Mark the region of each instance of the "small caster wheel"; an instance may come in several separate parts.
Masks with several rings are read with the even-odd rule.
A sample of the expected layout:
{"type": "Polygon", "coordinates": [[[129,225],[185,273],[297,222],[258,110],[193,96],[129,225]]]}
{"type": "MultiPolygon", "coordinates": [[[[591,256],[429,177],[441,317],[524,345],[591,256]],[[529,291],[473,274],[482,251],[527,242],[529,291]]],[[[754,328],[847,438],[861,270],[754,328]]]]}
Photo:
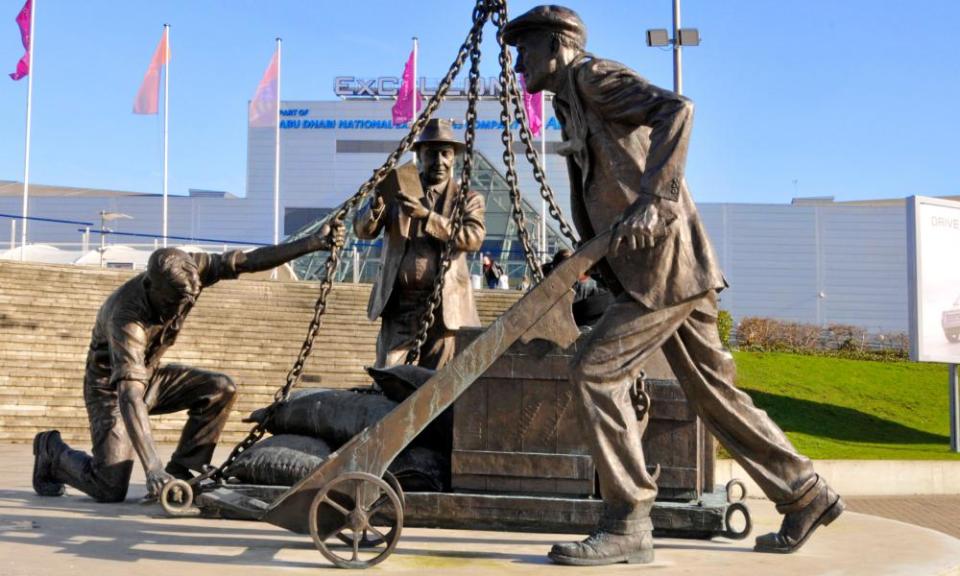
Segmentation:
{"type": "Polygon", "coordinates": [[[199,510],[192,505],[194,496],[192,487],[187,481],[176,479],[166,483],[163,487],[159,496],[159,500],[162,507],[167,514],[174,517],[195,516],[199,514],[199,510]]]}
{"type": "Polygon", "coordinates": [[[403,519],[403,502],[399,492],[387,481],[365,472],[351,472],[336,477],[324,486],[316,495],[310,507],[309,526],[314,543],[320,552],[338,568],[368,568],[385,560],[395,549],[402,529],[403,519]],[[331,526],[332,516],[337,516],[339,526],[333,534],[347,546],[327,545],[327,535],[322,534],[318,520],[324,516],[324,526],[331,526]]]}
{"type": "Polygon", "coordinates": [[[720,536],[734,540],[743,540],[752,532],[752,521],[750,513],[747,507],[741,500],[730,504],[727,506],[724,517],[724,530],[720,536]],[[737,529],[732,526],[731,521],[736,512],[741,512],[744,522],[742,529],[737,529]]]}
{"type": "Polygon", "coordinates": [[[733,478],[725,486],[726,499],[729,504],[746,501],[747,493],[747,489],[745,484],[741,480],[733,478]]]}

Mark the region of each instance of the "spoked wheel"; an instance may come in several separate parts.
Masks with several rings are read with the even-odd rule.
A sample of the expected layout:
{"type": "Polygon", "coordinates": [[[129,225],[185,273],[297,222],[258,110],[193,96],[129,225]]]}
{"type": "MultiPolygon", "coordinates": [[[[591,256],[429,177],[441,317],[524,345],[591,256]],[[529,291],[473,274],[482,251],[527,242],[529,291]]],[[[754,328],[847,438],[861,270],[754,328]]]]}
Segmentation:
{"type": "MultiPolygon", "coordinates": [[[[364,472],[352,472],[335,477],[319,491],[311,504],[309,522],[311,535],[318,550],[338,568],[367,568],[382,562],[392,553],[399,539],[403,521],[403,502],[398,492],[385,480],[364,472]],[[319,521],[321,516],[336,515],[340,518],[339,527],[334,534],[321,534],[319,521]],[[346,546],[328,546],[326,541],[329,535],[336,535],[346,546]]],[[[328,517],[323,519],[326,526],[331,524],[328,517]]]]}
{"type": "MultiPolygon", "coordinates": [[[[359,545],[360,548],[370,548],[384,544],[384,539],[376,536],[368,529],[362,533],[359,545]]],[[[405,506],[405,497],[399,482],[393,474],[389,471],[384,474],[383,478],[398,495],[403,506],[405,506]]],[[[335,535],[340,541],[349,546],[353,545],[354,534],[349,528],[345,528],[335,535]]],[[[379,516],[375,518],[371,518],[371,522],[378,526],[389,522],[379,516]]],[[[384,494],[381,498],[388,498],[384,494]]]]}

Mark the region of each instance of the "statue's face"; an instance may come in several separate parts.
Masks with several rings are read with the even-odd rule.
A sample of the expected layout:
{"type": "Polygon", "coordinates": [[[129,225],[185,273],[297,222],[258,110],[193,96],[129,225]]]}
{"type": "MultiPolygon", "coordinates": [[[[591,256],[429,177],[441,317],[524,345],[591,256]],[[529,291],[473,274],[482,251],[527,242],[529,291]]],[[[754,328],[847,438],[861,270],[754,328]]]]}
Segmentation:
{"type": "Polygon", "coordinates": [[[429,185],[438,185],[447,182],[452,174],[456,153],[453,145],[441,143],[426,143],[419,146],[418,153],[419,169],[425,180],[429,185]]]}
{"type": "Polygon", "coordinates": [[[519,37],[516,44],[517,58],[515,69],[517,73],[523,73],[528,92],[535,93],[550,88],[557,70],[557,63],[555,51],[555,43],[551,34],[546,32],[532,31],[519,37]]]}

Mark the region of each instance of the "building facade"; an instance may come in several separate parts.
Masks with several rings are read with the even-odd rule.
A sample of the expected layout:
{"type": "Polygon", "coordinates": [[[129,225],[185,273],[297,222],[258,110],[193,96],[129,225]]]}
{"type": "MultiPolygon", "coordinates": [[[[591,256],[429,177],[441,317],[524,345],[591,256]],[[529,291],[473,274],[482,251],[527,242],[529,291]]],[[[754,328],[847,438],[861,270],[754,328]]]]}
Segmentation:
{"type": "MultiPolygon", "coordinates": [[[[875,332],[898,332],[907,330],[906,214],[904,201],[843,202],[821,199],[794,202],[788,205],[762,204],[702,203],[698,206],[731,287],[721,294],[721,306],[737,318],[760,316],[825,325],[836,323],[853,324],[875,332]]],[[[285,101],[281,109],[280,236],[287,237],[315,223],[356,192],[405,135],[407,127],[392,125],[391,116],[392,99],[348,98],[331,101],[285,101]]],[[[210,250],[271,243],[273,233],[274,129],[248,128],[247,187],[244,195],[194,190],[188,195],[172,194],[169,199],[169,233],[172,244],[187,244],[210,250]]],[[[30,222],[29,242],[54,245],[79,254],[99,247],[100,212],[124,213],[132,218],[109,221],[107,227],[121,234],[107,235],[108,244],[127,244],[147,252],[156,244],[161,225],[159,195],[32,185],[30,214],[51,220],[87,222],[92,226],[51,222],[30,222]]],[[[476,136],[477,166],[472,184],[488,197],[488,240],[483,249],[501,259],[516,282],[524,273],[523,257],[511,219],[502,148],[499,99],[487,96],[480,102],[476,136]]],[[[569,187],[564,159],[555,152],[561,136],[557,120],[548,114],[544,140],[546,173],[564,213],[569,214],[569,187]]],[[[517,169],[531,236],[537,238],[541,205],[537,186],[514,129],[517,169]]],[[[20,212],[20,183],[0,181],[0,225],[8,225],[20,212]]],[[[467,102],[453,98],[441,104],[436,116],[455,119],[460,130],[467,102]]],[[[565,243],[549,220],[547,246],[536,248],[548,257],[565,243]]],[[[372,265],[353,271],[348,257],[341,278],[367,280],[376,270],[372,265]]],[[[378,247],[357,245],[357,251],[375,263],[378,247]]],[[[312,263],[301,263],[300,270],[309,274],[312,263]]]]}

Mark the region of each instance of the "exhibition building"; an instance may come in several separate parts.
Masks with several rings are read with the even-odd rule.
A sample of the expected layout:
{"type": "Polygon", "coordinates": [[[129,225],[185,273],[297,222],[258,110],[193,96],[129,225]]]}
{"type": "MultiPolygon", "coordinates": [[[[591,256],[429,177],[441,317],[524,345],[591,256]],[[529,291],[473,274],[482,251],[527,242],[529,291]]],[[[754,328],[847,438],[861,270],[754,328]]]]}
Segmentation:
{"type": "MultiPolygon", "coordinates": [[[[840,202],[827,198],[798,198],[789,204],[701,203],[697,204],[731,288],[721,293],[721,306],[737,319],[758,316],[817,324],[852,324],[876,333],[907,331],[907,301],[906,211],[904,199],[840,202]]],[[[409,127],[391,121],[390,77],[368,80],[346,77],[335,79],[336,99],[328,101],[284,101],[281,108],[279,215],[281,238],[307,233],[357,190],[395,149],[409,127]]],[[[22,183],[0,180],[0,224],[9,227],[10,239],[0,257],[49,262],[140,268],[159,241],[161,226],[160,194],[31,184],[28,246],[19,246],[16,228],[21,209],[22,183]]],[[[191,249],[213,251],[270,244],[274,236],[274,128],[248,128],[246,191],[173,190],[169,198],[168,241],[191,249]]],[[[479,102],[473,187],[485,196],[487,236],[481,251],[492,255],[507,271],[514,288],[528,271],[513,219],[501,139],[500,104],[490,79],[484,79],[484,98],[479,102]]],[[[534,246],[544,259],[570,244],[549,215],[544,226],[539,188],[524,157],[525,146],[516,140],[514,147],[527,224],[534,246]]],[[[561,138],[559,122],[547,113],[543,140],[547,178],[562,208],[569,219],[569,188],[565,159],[556,152],[561,138]]],[[[378,269],[379,243],[349,241],[338,277],[342,281],[370,282],[378,269]]],[[[442,103],[436,116],[455,119],[455,128],[462,131],[466,100],[454,97],[442,103]]],[[[321,257],[302,258],[294,267],[299,279],[314,279],[322,268],[321,257]]],[[[479,273],[479,253],[471,256],[472,272],[479,273]]]]}

